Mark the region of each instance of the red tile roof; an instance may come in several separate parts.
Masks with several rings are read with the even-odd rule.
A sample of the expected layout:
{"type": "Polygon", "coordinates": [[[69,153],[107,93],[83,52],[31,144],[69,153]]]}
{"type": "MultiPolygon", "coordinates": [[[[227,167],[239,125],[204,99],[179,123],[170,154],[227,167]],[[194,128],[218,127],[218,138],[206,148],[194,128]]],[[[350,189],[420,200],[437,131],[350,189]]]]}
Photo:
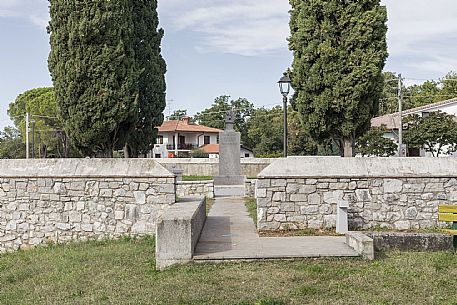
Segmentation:
{"type": "Polygon", "coordinates": [[[219,144],[207,144],[201,147],[206,153],[211,154],[218,154],[219,152],[219,144]]]}
{"type": "Polygon", "coordinates": [[[193,124],[189,122],[189,117],[185,117],[180,120],[172,120],[163,122],[163,124],[158,128],[159,132],[196,132],[203,133],[201,132],[210,133],[218,133],[224,131],[219,129],[196,124],[193,124]]]}

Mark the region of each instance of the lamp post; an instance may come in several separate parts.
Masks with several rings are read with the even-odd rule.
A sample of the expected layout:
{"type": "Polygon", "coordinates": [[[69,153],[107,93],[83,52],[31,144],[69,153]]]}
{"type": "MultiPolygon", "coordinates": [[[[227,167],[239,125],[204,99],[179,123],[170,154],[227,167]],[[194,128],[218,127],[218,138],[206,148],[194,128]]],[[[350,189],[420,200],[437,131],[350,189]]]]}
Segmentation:
{"type": "Polygon", "coordinates": [[[284,73],[283,75],[278,82],[280,90],[281,95],[282,93],[283,99],[284,123],[284,158],[288,157],[287,156],[288,139],[287,122],[287,107],[288,95],[290,91],[291,85],[291,80],[288,74],[289,73],[284,73]]]}
{"type": "Polygon", "coordinates": [[[31,120],[32,126],[32,158],[35,159],[35,125],[36,121],[35,120],[31,120]]]}

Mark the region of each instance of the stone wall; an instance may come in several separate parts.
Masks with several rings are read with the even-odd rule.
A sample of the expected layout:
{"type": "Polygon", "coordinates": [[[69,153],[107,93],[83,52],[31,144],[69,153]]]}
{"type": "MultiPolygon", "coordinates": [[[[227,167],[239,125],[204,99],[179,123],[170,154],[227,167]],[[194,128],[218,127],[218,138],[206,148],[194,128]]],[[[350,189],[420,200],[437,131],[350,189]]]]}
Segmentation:
{"type": "Polygon", "coordinates": [[[125,235],[135,235],[154,234],[157,219],[163,211],[175,202],[175,177],[160,165],[151,160],[121,160],[74,159],[68,160],[0,160],[0,253],[47,243],[60,243],[72,240],[101,239],[113,238],[125,235]]]}
{"type": "Polygon", "coordinates": [[[426,228],[438,226],[437,213],[439,204],[457,204],[457,159],[453,158],[440,159],[434,158],[386,158],[382,159],[310,157],[306,158],[288,158],[272,165],[259,174],[256,189],[258,208],[258,230],[267,230],[309,228],[335,228],[337,207],[338,202],[349,202],[349,224],[352,229],[366,229],[378,226],[387,228],[404,229],[426,228]]]}
{"type": "MultiPolygon", "coordinates": [[[[154,159],[166,168],[170,170],[174,168],[182,169],[185,176],[209,176],[213,177],[219,175],[219,166],[218,159],[200,158],[169,158],[167,159],[154,159]]],[[[256,177],[260,172],[277,159],[259,158],[241,158],[241,174],[251,178],[256,177]]]]}
{"type": "MultiPolygon", "coordinates": [[[[214,184],[213,180],[208,180],[206,181],[178,181],[176,189],[177,193],[177,197],[181,198],[190,196],[193,197],[197,196],[198,197],[214,198],[214,184]]],[[[255,187],[256,179],[247,179],[245,182],[245,197],[255,197],[255,187]]]]}
{"type": "Polygon", "coordinates": [[[177,196],[180,198],[191,196],[194,196],[210,198],[214,198],[214,184],[212,180],[206,181],[178,181],[176,189],[177,191],[177,196]]]}

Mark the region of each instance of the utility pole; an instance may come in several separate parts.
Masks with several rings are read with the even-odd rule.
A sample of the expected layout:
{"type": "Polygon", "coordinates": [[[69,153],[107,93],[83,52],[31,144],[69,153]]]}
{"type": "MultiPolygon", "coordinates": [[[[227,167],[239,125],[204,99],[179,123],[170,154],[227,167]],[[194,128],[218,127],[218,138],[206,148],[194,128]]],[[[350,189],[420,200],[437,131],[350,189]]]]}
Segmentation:
{"type": "Polygon", "coordinates": [[[27,111],[26,116],[26,132],[25,130],[26,136],[26,159],[29,159],[29,114],[27,111]]]}
{"type": "Polygon", "coordinates": [[[398,132],[399,140],[399,149],[398,153],[399,157],[404,157],[403,150],[403,129],[402,110],[402,78],[400,73],[398,76],[398,93],[397,100],[398,98],[399,120],[399,134],[398,132]]]}
{"type": "Polygon", "coordinates": [[[36,121],[34,120],[31,121],[32,125],[32,158],[35,159],[35,125],[36,121]]]}

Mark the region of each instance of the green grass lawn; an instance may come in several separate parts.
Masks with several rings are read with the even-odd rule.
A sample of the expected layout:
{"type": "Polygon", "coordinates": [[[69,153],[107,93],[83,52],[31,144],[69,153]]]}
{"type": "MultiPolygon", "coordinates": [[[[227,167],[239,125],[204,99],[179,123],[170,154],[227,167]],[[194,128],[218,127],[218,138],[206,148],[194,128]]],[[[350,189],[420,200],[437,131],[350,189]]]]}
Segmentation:
{"type": "Polygon", "coordinates": [[[255,225],[257,225],[257,203],[255,198],[246,198],[245,203],[245,205],[248,211],[250,216],[253,220],[255,225]]]}
{"type": "Polygon", "coordinates": [[[265,304],[453,304],[457,304],[457,256],[451,253],[391,253],[373,262],[356,259],[311,259],[295,261],[272,261],[244,263],[229,263],[209,265],[189,265],[172,268],[162,272],[154,271],[154,240],[150,238],[133,240],[124,239],[119,241],[74,243],[63,246],[56,246],[0,255],[0,304],[265,304]]]}

